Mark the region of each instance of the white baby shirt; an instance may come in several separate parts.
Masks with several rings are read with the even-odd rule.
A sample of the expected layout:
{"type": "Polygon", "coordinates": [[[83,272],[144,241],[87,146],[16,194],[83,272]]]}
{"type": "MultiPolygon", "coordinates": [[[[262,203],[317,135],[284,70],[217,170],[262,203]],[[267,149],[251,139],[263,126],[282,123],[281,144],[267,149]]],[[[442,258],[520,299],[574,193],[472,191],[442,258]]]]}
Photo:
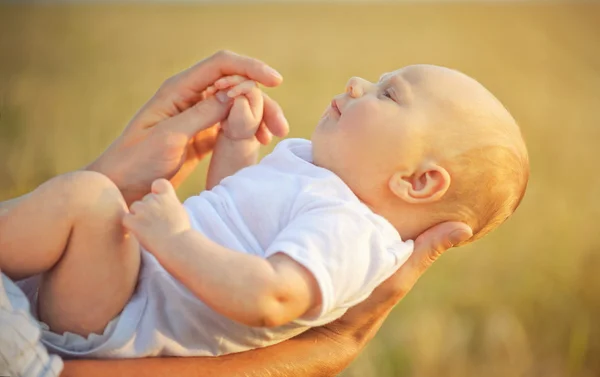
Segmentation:
{"type": "MultiPolygon", "coordinates": [[[[265,258],[278,252],[283,252],[304,266],[314,275],[321,291],[322,303],[320,313],[309,318],[303,318],[276,328],[249,327],[233,321],[215,312],[192,294],[163,268],[151,254],[142,250],[142,266],[136,292],[121,314],[104,335],[106,340],[73,349],[67,345],[48,344],[51,349],[65,356],[102,357],[187,356],[214,356],[267,346],[290,338],[314,326],[325,324],[338,318],[350,307],[367,298],[374,288],[397,270],[413,251],[413,241],[402,241],[397,231],[388,221],[370,211],[334,173],[312,164],[312,150],[310,141],[299,139],[287,139],[278,144],[274,151],[258,164],[244,169],[225,179],[217,186],[185,201],[184,206],[190,216],[192,227],[216,242],[231,249],[265,258]]],[[[236,271],[228,271],[229,278],[236,279],[236,271]]]]}

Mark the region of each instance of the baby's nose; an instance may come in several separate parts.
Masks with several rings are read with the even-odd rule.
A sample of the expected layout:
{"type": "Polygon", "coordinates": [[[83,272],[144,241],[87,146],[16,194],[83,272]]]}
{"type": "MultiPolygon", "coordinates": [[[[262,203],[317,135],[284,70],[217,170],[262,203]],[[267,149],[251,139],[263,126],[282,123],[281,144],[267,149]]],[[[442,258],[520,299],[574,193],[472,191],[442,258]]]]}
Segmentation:
{"type": "Polygon", "coordinates": [[[346,92],[353,98],[357,98],[361,97],[364,93],[369,82],[361,78],[357,77],[353,77],[349,79],[349,80],[346,86],[346,92]]]}

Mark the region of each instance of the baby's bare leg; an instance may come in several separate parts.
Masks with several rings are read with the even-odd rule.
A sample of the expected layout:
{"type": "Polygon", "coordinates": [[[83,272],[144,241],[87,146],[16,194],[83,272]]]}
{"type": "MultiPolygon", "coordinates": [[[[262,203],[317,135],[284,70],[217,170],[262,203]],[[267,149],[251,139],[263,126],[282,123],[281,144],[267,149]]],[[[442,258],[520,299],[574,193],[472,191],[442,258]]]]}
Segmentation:
{"type": "Polygon", "coordinates": [[[127,207],[117,187],[106,176],[91,172],[78,172],[57,177],[45,183],[10,209],[0,217],[0,268],[12,277],[17,278],[39,273],[44,273],[39,292],[38,309],[40,317],[54,331],[59,333],[68,331],[84,335],[94,332],[101,332],[109,321],[120,312],[131,296],[136,284],[140,260],[139,246],[136,240],[125,235],[121,222],[127,207]]]}

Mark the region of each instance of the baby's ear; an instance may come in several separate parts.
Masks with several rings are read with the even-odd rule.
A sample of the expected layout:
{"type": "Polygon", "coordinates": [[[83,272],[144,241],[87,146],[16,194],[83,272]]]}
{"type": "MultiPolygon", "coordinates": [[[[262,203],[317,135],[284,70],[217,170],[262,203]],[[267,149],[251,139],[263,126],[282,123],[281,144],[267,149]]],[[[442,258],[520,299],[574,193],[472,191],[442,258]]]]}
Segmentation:
{"type": "Polygon", "coordinates": [[[440,200],[447,191],[450,185],[451,179],[450,175],[446,169],[439,165],[431,162],[420,165],[419,169],[411,173],[403,172],[397,172],[392,175],[389,181],[389,188],[397,197],[408,203],[415,204],[422,204],[434,202],[440,200]]]}

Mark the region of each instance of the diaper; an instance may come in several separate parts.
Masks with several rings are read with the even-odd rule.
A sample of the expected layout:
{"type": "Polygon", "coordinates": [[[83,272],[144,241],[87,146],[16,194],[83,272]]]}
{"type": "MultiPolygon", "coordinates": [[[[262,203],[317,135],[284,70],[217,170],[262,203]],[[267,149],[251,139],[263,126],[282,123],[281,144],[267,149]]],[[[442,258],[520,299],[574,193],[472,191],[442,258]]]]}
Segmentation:
{"type": "Polygon", "coordinates": [[[65,358],[90,357],[93,351],[106,344],[114,332],[119,318],[119,316],[112,319],[107,325],[101,334],[92,333],[87,336],[82,336],[78,334],[67,332],[60,334],[51,331],[48,325],[39,319],[37,309],[39,278],[34,277],[18,283],[28,297],[31,304],[31,315],[36,320],[41,332],[41,341],[48,349],[52,353],[57,354],[65,358]]]}
{"type": "Polygon", "coordinates": [[[46,323],[38,320],[41,330],[41,340],[49,349],[65,358],[71,358],[79,356],[85,357],[94,350],[107,343],[114,331],[119,317],[116,317],[109,322],[105,328],[102,334],[91,333],[87,336],[83,336],[69,332],[58,334],[51,331],[46,323]]]}

